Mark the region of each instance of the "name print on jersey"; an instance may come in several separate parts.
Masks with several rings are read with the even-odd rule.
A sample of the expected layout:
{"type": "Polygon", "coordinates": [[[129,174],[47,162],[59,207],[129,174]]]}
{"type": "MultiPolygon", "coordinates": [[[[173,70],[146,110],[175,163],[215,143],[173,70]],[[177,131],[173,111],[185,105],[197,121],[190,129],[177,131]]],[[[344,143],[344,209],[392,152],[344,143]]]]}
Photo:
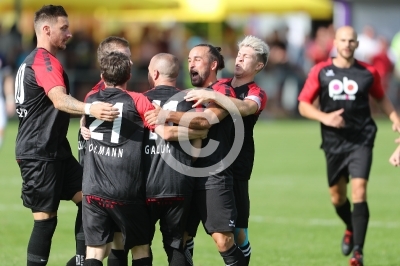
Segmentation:
{"type": "Polygon", "coordinates": [[[96,154],[105,156],[121,158],[123,157],[123,152],[124,150],[120,148],[112,148],[103,146],[99,146],[91,144],[90,144],[88,148],[89,152],[92,152],[96,154]]]}
{"type": "Polygon", "coordinates": [[[170,148],[168,143],[166,144],[150,145],[146,145],[144,151],[145,149],[145,154],[158,154],[171,153],[170,148]]]}
{"type": "Polygon", "coordinates": [[[329,96],[334,100],[355,100],[356,98],[355,94],[357,93],[358,89],[358,84],[353,80],[351,80],[344,76],[343,81],[336,79],[331,80],[329,84],[329,96]]]}

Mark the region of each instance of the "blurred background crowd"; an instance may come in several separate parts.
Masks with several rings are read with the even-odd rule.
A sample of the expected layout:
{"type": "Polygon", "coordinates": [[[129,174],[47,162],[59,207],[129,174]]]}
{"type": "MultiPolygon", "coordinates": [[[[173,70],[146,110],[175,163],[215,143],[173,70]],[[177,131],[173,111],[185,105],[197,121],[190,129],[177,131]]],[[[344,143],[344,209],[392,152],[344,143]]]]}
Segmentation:
{"type": "MultiPolygon", "coordinates": [[[[140,92],[149,89],[147,78],[147,68],[151,57],[160,52],[167,52],[177,55],[182,65],[178,86],[183,89],[191,87],[187,66],[188,51],[196,44],[207,43],[222,47],[226,68],[220,73],[220,77],[232,77],[238,42],[246,35],[255,35],[266,41],[270,47],[270,57],[266,68],[257,75],[256,81],[267,93],[269,98],[264,116],[273,117],[297,117],[297,96],[303,85],[309,71],[313,65],[335,55],[333,44],[335,29],[343,25],[352,25],[358,32],[359,47],[356,52],[356,58],[374,65],[381,75],[383,86],[396,107],[400,109],[400,25],[399,20],[400,2],[393,0],[367,0],[363,1],[341,0],[301,0],[261,1],[247,0],[243,7],[235,7],[240,1],[227,0],[213,1],[203,0],[195,6],[188,7],[188,3],[193,4],[192,0],[173,0],[169,1],[143,0],[143,5],[148,2],[148,6],[131,6],[127,3],[137,1],[119,0],[111,1],[115,8],[111,10],[106,1],[86,1],[93,3],[89,6],[74,0],[58,0],[51,4],[62,4],[69,14],[70,26],[73,36],[66,49],[57,56],[63,64],[70,78],[71,94],[81,100],[100,78],[96,58],[96,49],[101,40],[110,35],[125,37],[131,44],[133,67],[129,89],[140,92]],[[182,14],[172,10],[180,5],[184,5],[192,11],[184,10],[182,14]],[[153,6],[161,3],[171,5],[158,10],[153,6]],[[228,12],[226,8],[231,6],[233,10],[228,12]]],[[[20,64],[36,45],[33,27],[33,12],[42,6],[41,0],[0,0],[0,71],[11,71],[14,76],[20,64]]]]}

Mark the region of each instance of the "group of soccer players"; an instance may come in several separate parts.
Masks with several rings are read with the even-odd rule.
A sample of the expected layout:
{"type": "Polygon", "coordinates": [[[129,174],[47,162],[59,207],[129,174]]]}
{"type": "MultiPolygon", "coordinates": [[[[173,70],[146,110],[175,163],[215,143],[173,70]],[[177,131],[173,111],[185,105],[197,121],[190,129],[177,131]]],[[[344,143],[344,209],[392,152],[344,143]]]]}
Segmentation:
{"type": "MultiPolygon", "coordinates": [[[[174,55],[165,53],[156,54],[149,63],[148,70],[149,85],[152,89],[142,94],[133,92],[127,88],[132,66],[129,44],[125,39],[113,36],[107,38],[99,45],[98,52],[101,80],[87,95],[83,103],[69,96],[68,78],[56,56],[58,50],[63,50],[70,36],[67,12],[60,6],[48,5],[35,12],[34,24],[38,42],[37,47],[25,60],[18,71],[15,83],[16,108],[20,121],[16,145],[16,157],[23,178],[22,199],[25,206],[33,211],[34,224],[27,250],[27,266],[46,265],[49,259],[51,240],[57,224],[57,212],[60,200],[72,200],[78,208],[75,226],[76,254],[66,265],[101,265],[107,255],[109,266],[128,265],[128,252],[131,251],[133,265],[152,265],[151,245],[158,220],[169,265],[193,265],[194,239],[200,223],[213,239],[225,265],[249,265],[251,250],[248,231],[248,222],[250,213],[249,182],[253,166],[255,150],[253,130],[261,111],[265,108],[267,97],[264,91],[254,83],[254,78],[267,64],[269,48],[262,40],[249,35],[239,43],[233,78],[217,80],[217,72],[224,68],[224,60],[219,47],[201,43],[191,49],[188,56],[188,65],[192,85],[198,89],[183,91],[175,87],[180,64],[174,55]],[[81,116],[81,131],[79,135],[80,163],[73,157],[66,135],[71,114],[81,116]]],[[[299,111],[303,116],[321,122],[322,146],[326,156],[329,190],[335,210],[346,226],[341,252],[345,255],[353,254],[349,262],[351,266],[363,266],[363,250],[369,217],[366,193],[372,158],[372,151],[377,128],[370,114],[369,95],[376,99],[378,104],[393,122],[393,129],[400,132],[400,119],[381,87],[379,76],[374,68],[353,58],[354,52],[358,45],[357,36],[353,28],[347,26],[337,29],[335,40],[338,56],[316,65],[311,71],[299,98],[299,111]],[[353,211],[347,196],[347,184],[351,175],[353,211]],[[314,105],[318,98],[319,106],[314,105]]],[[[400,151],[398,147],[390,159],[392,165],[399,165],[400,151]]]]}
{"type": "Polygon", "coordinates": [[[131,65],[129,43],[120,37],[109,37],[100,44],[98,54],[102,80],[87,94],[84,104],[69,95],[68,78],[56,56],[58,50],[62,50],[70,36],[68,18],[63,7],[50,5],[42,8],[35,13],[34,25],[38,41],[37,47],[26,59],[18,70],[16,85],[17,112],[21,114],[16,146],[17,159],[23,180],[22,198],[24,205],[33,211],[34,225],[28,247],[27,265],[46,265],[49,257],[51,241],[57,222],[57,212],[60,200],[72,200],[78,207],[75,229],[77,254],[66,265],[101,265],[104,258],[110,253],[108,265],[127,265],[127,251],[131,250],[134,265],[151,265],[152,257],[150,247],[157,221],[159,221],[169,265],[192,265],[193,239],[201,220],[206,232],[212,236],[226,265],[248,265],[251,251],[247,231],[250,205],[248,191],[248,184],[254,160],[253,128],[266,102],[266,94],[254,82],[254,76],[265,67],[269,54],[268,46],[256,37],[248,36],[240,44],[233,79],[217,80],[217,71],[225,66],[219,48],[206,44],[198,45],[191,50],[188,59],[193,86],[212,90],[197,90],[187,94],[176,88],[176,79],[179,73],[179,62],[173,54],[156,54],[149,63],[149,84],[154,88],[143,94],[127,91],[127,83],[131,76],[131,65]],[[80,160],[83,168],[73,156],[66,136],[70,114],[84,115],[82,133],[88,140],[80,140],[80,160]],[[185,249],[185,233],[190,242],[191,251],[185,249]],[[234,159],[228,154],[232,145],[236,147],[234,159]],[[236,124],[242,125],[238,131],[236,124]]]}
{"type": "MultiPolygon", "coordinates": [[[[137,102],[131,107],[139,114],[135,117],[146,127],[144,137],[128,123],[129,119],[124,114],[122,106],[131,106],[122,100],[117,101],[110,96],[103,95],[104,91],[110,92],[112,86],[104,75],[108,69],[117,70],[118,57],[129,61],[129,45],[126,40],[116,37],[109,37],[100,44],[98,54],[105,57],[99,58],[103,80],[87,95],[86,102],[106,101],[120,106],[121,118],[117,118],[113,123],[102,122],[88,116],[84,120],[90,132],[82,128],[82,134],[90,137],[85,146],[83,194],[84,198],[83,221],[88,249],[85,265],[98,265],[104,259],[106,244],[113,239],[116,224],[123,236],[125,245],[113,244],[124,249],[111,249],[108,265],[121,265],[127,261],[125,251],[132,248],[134,265],[149,265],[151,261],[150,253],[145,251],[148,246],[127,242],[137,228],[146,233],[146,224],[135,225],[138,213],[142,213],[140,221],[146,221],[145,210],[137,210],[130,219],[123,214],[133,207],[121,212],[117,210],[130,203],[139,206],[143,205],[141,190],[142,184],[139,180],[131,181],[138,167],[130,161],[142,162],[145,183],[146,202],[149,214],[150,240],[154,236],[156,222],[159,221],[169,265],[192,265],[192,252],[185,250],[184,231],[188,234],[191,250],[198,226],[201,220],[207,233],[212,236],[226,265],[249,265],[251,251],[247,231],[250,205],[248,191],[248,184],[254,159],[253,128],[260,112],[265,107],[266,95],[254,82],[254,76],[265,66],[268,55],[268,46],[258,38],[248,36],[240,43],[237,64],[237,74],[233,79],[217,80],[217,71],[225,66],[219,48],[206,44],[197,45],[190,52],[188,56],[192,85],[203,88],[208,87],[213,91],[201,90],[184,93],[175,87],[179,68],[177,58],[170,54],[156,54],[149,63],[149,84],[155,88],[143,94],[149,99],[163,108],[153,109],[149,101],[137,102]],[[236,131],[237,138],[244,140],[244,146],[239,145],[235,159],[240,166],[235,170],[235,162],[228,162],[231,157],[227,155],[234,140],[234,115],[241,120],[243,114],[246,131],[236,131]],[[189,146],[179,137],[179,143],[174,139],[182,130],[176,126],[177,133],[166,136],[167,124],[186,126],[196,149],[194,154],[184,148],[189,146]],[[129,141],[111,137],[116,133],[115,123],[118,123],[118,134],[122,137],[126,127],[140,135],[130,138],[143,149],[133,149],[132,157],[125,156],[129,141]],[[118,190],[124,191],[129,187],[136,202],[129,202],[118,190]],[[188,112],[194,106],[208,102],[203,112],[188,112]],[[218,149],[208,153],[210,140],[219,140],[218,149]],[[115,172],[127,164],[131,167],[132,174],[115,172]],[[103,209],[104,222],[94,214],[103,209]],[[115,61],[115,65],[103,65],[111,59],[115,61]],[[137,247],[144,248],[136,259],[137,247]],[[94,233],[100,234],[102,238],[91,237],[94,233]],[[99,254],[89,251],[100,248],[99,254]],[[238,99],[231,98],[236,91],[238,99]],[[157,140],[160,136],[169,142],[157,140]],[[122,183],[121,176],[129,179],[122,183]],[[161,125],[164,132],[158,132],[161,125]],[[96,168],[102,166],[99,173],[96,168]]],[[[127,80],[123,79],[122,89],[113,89],[126,96],[125,89],[127,80]]],[[[142,100],[143,95],[127,92],[142,100]]],[[[134,239],[147,239],[137,235],[134,239]]]]}

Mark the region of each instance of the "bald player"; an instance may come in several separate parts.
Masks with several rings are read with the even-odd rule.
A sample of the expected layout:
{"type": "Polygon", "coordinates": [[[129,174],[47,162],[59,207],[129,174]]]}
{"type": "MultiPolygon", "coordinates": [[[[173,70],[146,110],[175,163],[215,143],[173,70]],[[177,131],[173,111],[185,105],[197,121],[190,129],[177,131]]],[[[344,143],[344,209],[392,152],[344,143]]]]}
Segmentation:
{"type": "MultiPolygon", "coordinates": [[[[168,256],[168,266],[179,266],[190,265],[186,259],[184,252],[184,245],[183,236],[189,211],[192,196],[195,183],[195,177],[188,176],[184,173],[188,171],[180,167],[171,168],[171,164],[177,166],[180,164],[188,166],[192,166],[194,160],[192,155],[185,152],[182,147],[190,145],[189,141],[160,141],[160,138],[149,130],[145,130],[143,145],[143,169],[146,179],[146,199],[149,210],[151,225],[151,239],[153,238],[157,221],[159,221],[165,251],[168,256]]],[[[179,72],[179,63],[177,57],[171,54],[165,53],[158,53],[151,60],[148,67],[148,81],[152,89],[143,94],[152,102],[158,105],[165,110],[186,112],[192,109],[193,102],[188,102],[183,98],[186,94],[176,87],[176,82],[179,72]]],[[[202,140],[198,138],[191,141],[195,147],[201,148],[202,140]]]]}
{"type": "Polygon", "coordinates": [[[357,35],[353,27],[345,26],[338,29],[335,36],[334,44],[337,50],[337,57],[329,59],[314,66],[311,70],[304,86],[298,98],[299,102],[299,111],[301,115],[309,119],[319,121],[321,125],[322,141],[321,147],[324,151],[326,160],[329,190],[331,201],[339,217],[345,223],[346,229],[342,241],[342,253],[347,257],[353,250],[353,255],[349,262],[351,266],[363,266],[363,251],[369,218],[369,211],[367,201],[367,187],[372,160],[372,154],[377,127],[371,116],[369,101],[369,95],[373,98],[385,114],[389,117],[393,124],[393,130],[400,132],[399,117],[381,86],[380,77],[375,68],[354,58],[354,51],[358,46],[357,35]],[[352,207],[347,195],[347,185],[350,181],[351,185],[351,197],[352,207]],[[319,109],[312,104],[314,100],[319,97],[319,109]]]}

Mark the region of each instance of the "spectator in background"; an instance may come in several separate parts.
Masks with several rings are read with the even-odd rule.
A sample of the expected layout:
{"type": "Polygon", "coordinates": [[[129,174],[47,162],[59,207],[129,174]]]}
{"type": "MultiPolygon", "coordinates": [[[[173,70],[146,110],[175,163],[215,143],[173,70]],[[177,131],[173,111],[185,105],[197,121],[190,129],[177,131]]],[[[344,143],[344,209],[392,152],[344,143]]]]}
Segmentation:
{"type": "Polygon", "coordinates": [[[306,55],[309,60],[311,60],[312,64],[316,64],[323,61],[327,60],[329,56],[333,46],[333,40],[332,29],[334,28],[324,27],[319,27],[316,32],[316,35],[314,40],[310,42],[310,43],[306,49],[306,55]]]}
{"type": "Polygon", "coordinates": [[[11,67],[6,64],[4,57],[0,53],[0,148],[1,148],[4,136],[4,132],[7,122],[7,116],[11,117],[15,112],[14,84],[13,83],[14,80],[11,67]]]}
{"type": "Polygon", "coordinates": [[[389,43],[385,37],[379,37],[378,40],[378,48],[377,52],[371,59],[371,63],[375,68],[381,76],[381,80],[382,88],[386,91],[388,90],[390,79],[392,75],[394,67],[393,60],[390,55],[389,43]]]}
{"type": "Polygon", "coordinates": [[[302,68],[290,62],[288,57],[287,46],[285,43],[277,41],[269,45],[271,51],[269,59],[269,67],[268,71],[275,80],[274,84],[276,85],[275,94],[271,95],[274,100],[270,104],[274,103],[279,110],[292,115],[298,115],[297,106],[297,97],[305,82],[306,76],[302,68]]]}
{"type": "Polygon", "coordinates": [[[359,46],[356,51],[354,55],[355,58],[361,61],[368,63],[372,64],[371,63],[373,57],[377,52],[379,48],[378,47],[378,42],[376,38],[374,29],[370,26],[368,25],[363,28],[363,29],[362,33],[358,35],[359,46]]]}

